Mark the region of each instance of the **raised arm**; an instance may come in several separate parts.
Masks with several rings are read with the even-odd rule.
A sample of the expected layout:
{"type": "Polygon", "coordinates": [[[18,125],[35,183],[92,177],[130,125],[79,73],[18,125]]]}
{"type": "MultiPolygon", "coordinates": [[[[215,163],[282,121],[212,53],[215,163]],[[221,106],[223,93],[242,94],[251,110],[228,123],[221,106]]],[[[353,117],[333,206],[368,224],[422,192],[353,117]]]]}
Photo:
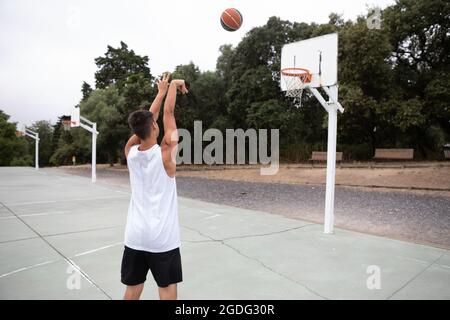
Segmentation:
{"type": "Polygon", "coordinates": [[[165,74],[164,72],[163,78],[157,82],[158,89],[158,93],[151,105],[149,111],[151,111],[153,115],[155,122],[158,119],[162,102],[167,92],[169,85],[169,83],[170,73],[166,72],[165,74]]]}
{"type": "Polygon", "coordinates": [[[161,145],[164,165],[167,172],[169,176],[173,177],[175,173],[176,165],[174,155],[178,141],[177,127],[174,113],[175,111],[176,97],[178,88],[183,94],[188,93],[184,80],[172,80],[170,84],[164,106],[163,116],[164,136],[161,145]]]}
{"type": "Polygon", "coordinates": [[[126,144],[125,149],[125,154],[126,158],[128,157],[128,153],[129,153],[131,147],[134,145],[140,144],[140,140],[138,136],[134,134],[129,138],[129,139],[126,144]]]}

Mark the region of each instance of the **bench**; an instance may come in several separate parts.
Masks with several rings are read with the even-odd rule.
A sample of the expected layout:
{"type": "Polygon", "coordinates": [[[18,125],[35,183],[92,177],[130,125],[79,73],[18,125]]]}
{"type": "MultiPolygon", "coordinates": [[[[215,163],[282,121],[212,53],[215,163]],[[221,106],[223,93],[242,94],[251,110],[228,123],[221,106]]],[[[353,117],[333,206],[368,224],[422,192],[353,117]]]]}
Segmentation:
{"type": "Polygon", "coordinates": [[[414,149],[375,149],[375,152],[374,159],[384,159],[403,160],[412,160],[414,155],[414,149]]]}
{"type": "MultiPolygon", "coordinates": [[[[327,161],[327,152],[315,151],[313,151],[312,154],[310,161],[327,161]]],[[[343,156],[343,152],[336,152],[336,161],[342,161],[343,156]]]]}

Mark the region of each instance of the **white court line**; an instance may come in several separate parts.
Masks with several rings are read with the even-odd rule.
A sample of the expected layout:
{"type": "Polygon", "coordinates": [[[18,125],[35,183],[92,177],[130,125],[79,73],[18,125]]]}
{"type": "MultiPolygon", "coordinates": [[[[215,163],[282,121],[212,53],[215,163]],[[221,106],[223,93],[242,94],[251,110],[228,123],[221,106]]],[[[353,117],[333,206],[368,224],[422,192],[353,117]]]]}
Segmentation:
{"type": "Polygon", "coordinates": [[[194,209],[190,211],[196,211],[204,213],[207,213],[209,215],[214,212],[212,210],[210,211],[205,210],[201,209],[194,209]]]}
{"type": "Polygon", "coordinates": [[[0,217],[0,220],[15,219],[17,219],[17,217],[13,216],[8,216],[6,217],[0,217]]]}
{"type": "MultiPolygon", "coordinates": [[[[37,216],[52,215],[57,214],[55,215],[62,214],[70,213],[70,211],[56,211],[54,212],[37,213],[33,214],[18,214],[19,217],[30,217],[37,216]]],[[[9,216],[7,217],[0,217],[0,220],[9,219],[14,219],[18,218],[14,216],[9,216]]]]}
{"type": "Polygon", "coordinates": [[[74,257],[77,257],[89,254],[102,250],[106,249],[119,245],[123,245],[123,242],[118,242],[113,244],[105,246],[95,249],[94,249],[80,253],[74,255],[74,257]]]}
{"type": "Polygon", "coordinates": [[[57,211],[53,212],[38,213],[34,214],[22,214],[24,215],[18,214],[19,217],[23,217],[38,216],[48,215],[59,214],[64,214],[72,212],[70,211],[57,211]]]}
{"type": "Polygon", "coordinates": [[[428,261],[412,258],[404,256],[398,255],[397,257],[402,259],[411,261],[420,263],[425,264],[429,264],[430,262],[428,261]]]}
{"type": "Polygon", "coordinates": [[[446,269],[450,269],[450,267],[448,266],[437,263],[435,265],[446,269]]]}
{"type": "Polygon", "coordinates": [[[33,268],[41,266],[55,262],[57,260],[50,260],[45,262],[33,265],[21,268],[5,274],[0,275],[0,278],[2,278],[19,272],[27,270],[33,268]]]}
{"type": "Polygon", "coordinates": [[[54,200],[45,201],[27,202],[23,202],[9,203],[6,205],[11,206],[29,205],[40,204],[47,204],[63,202],[82,201],[98,200],[111,199],[117,199],[117,197],[124,198],[129,196],[127,195],[128,196],[122,195],[124,196],[120,196],[110,197],[112,196],[105,197],[85,198],[76,198],[72,199],[54,200]]]}
{"type": "MultiPolygon", "coordinates": [[[[41,266],[59,261],[57,260],[50,260],[45,262],[25,267],[17,269],[13,271],[0,275],[0,279],[1,278],[17,273],[33,268],[41,266]]],[[[115,246],[123,244],[123,242],[118,242],[110,245],[105,246],[94,249],[84,252],[76,254],[72,257],[77,257],[90,254],[95,252],[109,248],[115,246]]],[[[78,273],[82,274],[81,269],[78,265],[76,265],[74,261],[69,258],[65,261],[68,263],[72,263],[78,273]]],[[[87,281],[91,282],[91,280],[87,277],[85,277],[87,281]]]]}
{"type": "Polygon", "coordinates": [[[221,214],[217,214],[204,218],[204,220],[207,220],[212,219],[216,217],[221,216],[221,214]]]}
{"type": "Polygon", "coordinates": [[[112,189],[102,186],[96,185],[96,187],[104,190],[113,191],[118,193],[122,193],[127,195],[131,195],[131,192],[122,191],[120,190],[112,189]]]}

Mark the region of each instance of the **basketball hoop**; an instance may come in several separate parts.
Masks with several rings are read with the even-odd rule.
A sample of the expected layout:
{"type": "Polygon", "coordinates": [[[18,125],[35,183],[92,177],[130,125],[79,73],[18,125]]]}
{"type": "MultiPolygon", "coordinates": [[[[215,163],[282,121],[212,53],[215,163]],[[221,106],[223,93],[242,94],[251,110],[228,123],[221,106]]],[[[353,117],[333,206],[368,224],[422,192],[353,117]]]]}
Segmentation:
{"type": "Polygon", "coordinates": [[[285,68],[281,70],[281,76],[286,86],[286,96],[289,97],[294,98],[294,103],[296,103],[297,107],[301,107],[301,100],[303,91],[308,85],[311,81],[312,75],[308,69],[302,68],[285,68]],[[297,104],[297,100],[299,101],[297,104]]]}

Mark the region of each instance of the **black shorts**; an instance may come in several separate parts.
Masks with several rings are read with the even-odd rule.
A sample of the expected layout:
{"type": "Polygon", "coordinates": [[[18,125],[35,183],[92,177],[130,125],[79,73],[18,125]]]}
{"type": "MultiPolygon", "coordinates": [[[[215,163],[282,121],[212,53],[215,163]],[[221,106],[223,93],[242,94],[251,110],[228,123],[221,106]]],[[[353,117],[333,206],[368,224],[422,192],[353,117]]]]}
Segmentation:
{"type": "Polygon", "coordinates": [[[174,249],[166,252],[156,253],[132,249],[126,246],[125,245],[121,268],[121,280],[123,284],[132,286],[144,283],[149,269],[150,269],[154,279],[159,287],[166,287],[171,284],[177,283],[182,281],[182,276],[181,257],[179,248],[174,249]]]}

